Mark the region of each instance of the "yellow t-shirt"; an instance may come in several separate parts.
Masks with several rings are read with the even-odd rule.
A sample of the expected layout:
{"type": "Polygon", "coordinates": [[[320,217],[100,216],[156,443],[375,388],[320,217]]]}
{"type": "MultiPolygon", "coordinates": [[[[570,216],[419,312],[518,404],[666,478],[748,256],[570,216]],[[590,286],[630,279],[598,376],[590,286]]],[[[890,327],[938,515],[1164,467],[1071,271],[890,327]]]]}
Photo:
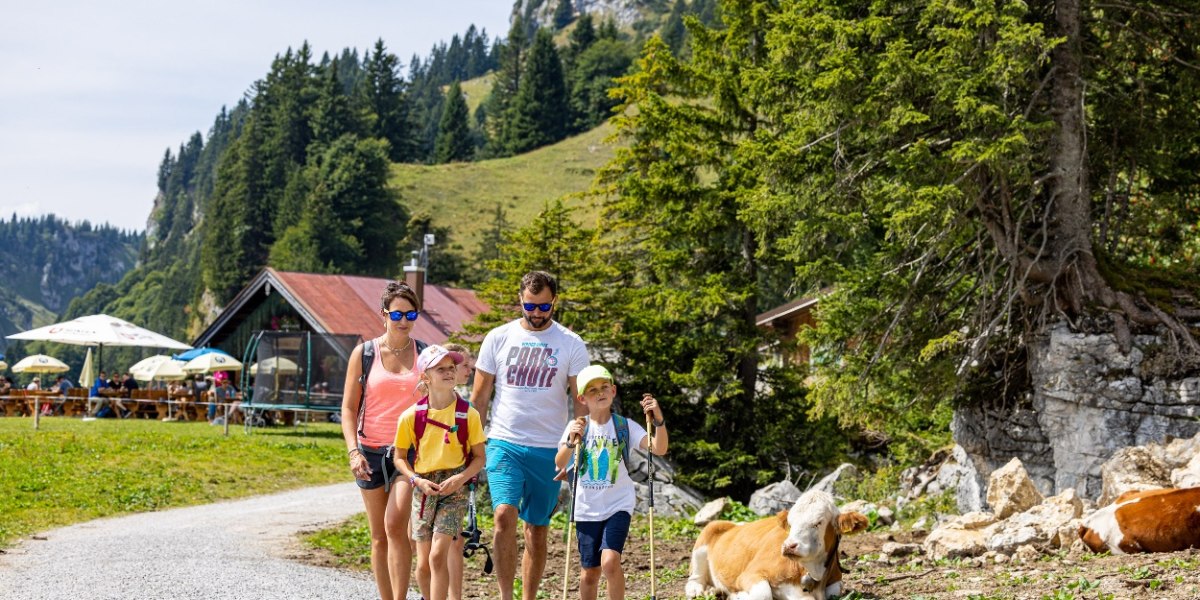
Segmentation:
{"type": "MultiPolygon", "coordinates": [[[[412,466],[416,472],[423,474],[435,471],[458,468],[464,465],[464,453],[460,445],[457,432],[451,432],[433,423],[435,421],[452,427],[455,423],[455,401],[447,407],[439,410],[429,407],[426,427],[420,442],[416,464],[412,466]]],[[[401,456],[407,456],[407,449],[414,444],[416,405],[404,411],[399,420],[394,445],[398,452],[405,452],[401,456]]],[[[468,445],[472,447],[486,441],[479,414],[475,408],[471,407],[468,413],[468,445]]],[[[469,448],[466,455],[470,455],[469,448]]]]}

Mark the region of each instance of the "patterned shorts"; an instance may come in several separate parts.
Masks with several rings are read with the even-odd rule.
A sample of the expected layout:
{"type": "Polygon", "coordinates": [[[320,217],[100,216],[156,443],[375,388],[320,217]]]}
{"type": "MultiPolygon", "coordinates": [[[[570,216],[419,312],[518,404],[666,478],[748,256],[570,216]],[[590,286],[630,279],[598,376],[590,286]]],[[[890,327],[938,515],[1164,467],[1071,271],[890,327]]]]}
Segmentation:
{"type": "MultiPolygon", "coordinates": [[[[468,485],[464,485],[450,496],[427,496],[418,488],[414,488],[412,500],[411,524],[412,528],[412,537],[414,541],[429,541],[434,533],[441,533],[454,538],[462,532],[463,520],[468,510],[469,496],[468,485]]],[[[420,475],[424,478],[439,484],[454,475],[461,472],[463,468],[436,471],[420,475]]]]}

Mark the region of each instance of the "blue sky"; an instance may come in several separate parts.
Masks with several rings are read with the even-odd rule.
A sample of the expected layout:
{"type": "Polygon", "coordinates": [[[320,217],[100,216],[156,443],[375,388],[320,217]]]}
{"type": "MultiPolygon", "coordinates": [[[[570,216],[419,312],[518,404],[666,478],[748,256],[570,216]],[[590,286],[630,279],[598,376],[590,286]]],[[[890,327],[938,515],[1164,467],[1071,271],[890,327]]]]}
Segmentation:
{"type": "Polygon", "coordinates": [[[125,229],[144,229],[156,190],[156,170],[167,147],[174,149],[196,130],[205,135],[220,107],[235,105],[255,80],[265,76],[273,56],[308,40],[316,57],[354,46],[362,53],[380,37],[405,66],[414,53],[425,57],[433,44],[464,32],[472,22],[493,37],[506,35],[512,0],[296,1],[209,0],[205,2],[60,0],[56,2],[18,2],[3,0],[0,22],[0,217],[54,214],[71,221],[108,222],[125,229]]]}

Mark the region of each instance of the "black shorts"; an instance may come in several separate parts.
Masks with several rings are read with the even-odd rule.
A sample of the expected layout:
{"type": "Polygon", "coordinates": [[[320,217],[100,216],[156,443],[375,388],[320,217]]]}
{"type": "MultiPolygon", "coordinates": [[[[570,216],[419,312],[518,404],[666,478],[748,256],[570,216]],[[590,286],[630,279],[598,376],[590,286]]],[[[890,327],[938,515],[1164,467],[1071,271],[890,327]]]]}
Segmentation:
{"type": "Polygon", "coordinates": [[[392,459],[391,447],[379,448],[368,448],[360,445],[360,449],[368,464],[371,471],[370,480],[355,479],[357,485],[363,489],[375,489],[385,486],[385,482],[395,482],[398,477],[399,473],[392,459]]]}
{"type": "Polygon", "coordinates": [[[603,521],[580,521],[576,523],[576,527],[580,559],[582,568],[595,568],[601,566],[602,551],[606,549],[622,554],[631,523],[631,516],[629,512],[620,511],[603,521]]]}

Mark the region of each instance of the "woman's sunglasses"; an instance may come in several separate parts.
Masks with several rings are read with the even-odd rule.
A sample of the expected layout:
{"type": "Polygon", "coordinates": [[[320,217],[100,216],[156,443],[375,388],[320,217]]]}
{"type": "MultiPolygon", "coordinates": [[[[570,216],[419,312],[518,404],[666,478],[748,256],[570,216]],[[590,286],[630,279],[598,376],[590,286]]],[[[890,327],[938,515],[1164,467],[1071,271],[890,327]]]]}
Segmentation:
{"type": "Polygon", "coordinates": [[[550,312],[553,306],[553,303],[523,303],[523,307],[526,312],[533,312],[535,308],[543,312],[550,312]]]}
{"type": "Polygon", "coordinates": [[[391,321],[399,321],[406,318],[409,321],[415,321],[418,317],[420,311],[391,311],[386,313],[391,321]]]}

